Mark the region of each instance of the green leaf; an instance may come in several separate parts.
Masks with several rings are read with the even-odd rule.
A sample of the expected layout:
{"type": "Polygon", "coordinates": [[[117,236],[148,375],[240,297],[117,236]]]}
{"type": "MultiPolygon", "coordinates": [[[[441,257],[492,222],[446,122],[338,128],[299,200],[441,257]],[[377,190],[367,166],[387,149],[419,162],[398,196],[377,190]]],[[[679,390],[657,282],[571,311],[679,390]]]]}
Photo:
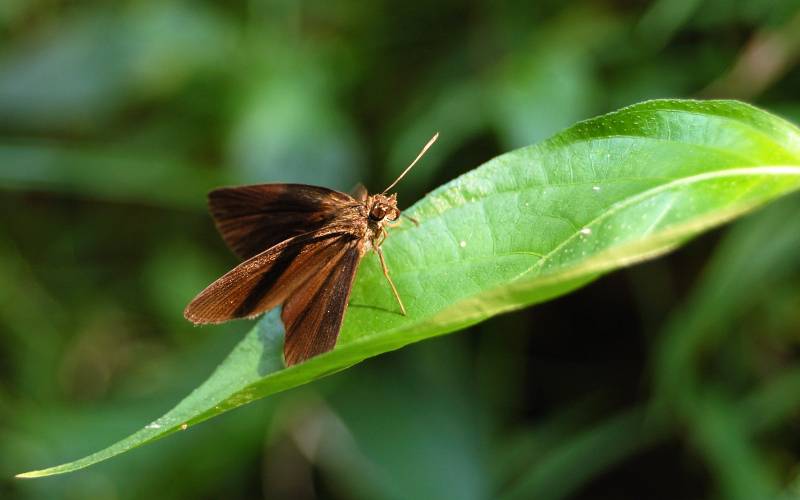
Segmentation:
{"type": "Polygon", "coordinates": [[[166,415],[129,437],[97,453],[67,464],[19,476],[37,477],[73,471],[111,457],[257,399],[335,373],[365,359],[423,339],[451,332],[499,313],[525,307],[568,292],[614,269],[662,254],[704,231],[800,187],[800,131],[790,124],[756,108],[738,102],[661,100],[639,104],[577,125],[540,144],[507,153],[435,190],[408,211],[421,222],[418,227],[407,224],[392,230],[384,248],[391,271],[410,315],[401,317],[374,255],[366,256],[361,266],[338,344],[335,350],[288,369],[281,366],[282,330],[276,310],[266,315],[214,372],[209,379],[166,415]]]}

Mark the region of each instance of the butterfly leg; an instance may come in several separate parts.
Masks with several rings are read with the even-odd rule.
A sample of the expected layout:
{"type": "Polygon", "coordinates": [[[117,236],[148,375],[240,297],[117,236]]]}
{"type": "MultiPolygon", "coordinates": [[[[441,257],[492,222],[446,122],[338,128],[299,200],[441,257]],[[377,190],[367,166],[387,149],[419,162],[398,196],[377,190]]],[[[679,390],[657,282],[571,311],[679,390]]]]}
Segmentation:
{"type": "Polygon", "coordinates": [[[389,271],[385,261],[383,253],[379,245],[374,245],[373,247],[378,254],[384,275],[387,280],[400,307],[401,311],[404,316],[406,315],[406,311],[399,294],[389,274],[389,271]]]}
{"type": "Polygon", "coordinates": [[[388,236],[388,232],[381,225],[380,231],[376,237],[372,241],[372,248],[377,251],[377,250],[382,244],[388,236]]]}

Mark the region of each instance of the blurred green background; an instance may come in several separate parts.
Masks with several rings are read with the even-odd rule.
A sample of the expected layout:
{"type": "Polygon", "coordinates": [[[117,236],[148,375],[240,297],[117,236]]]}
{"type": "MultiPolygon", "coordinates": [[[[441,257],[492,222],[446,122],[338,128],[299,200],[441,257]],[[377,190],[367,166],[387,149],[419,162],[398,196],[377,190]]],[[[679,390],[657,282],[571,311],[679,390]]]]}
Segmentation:
{"type": "Polygon", "coordinates": [[[374,190],[384,188],[436,130],[442,138],[399,189],[401,206],[408,206],[434,187],[507,150],[539,141],[578,120],[646,99],[660,97],[730,97],[746,100],[800,123],[800,4],[798,0],[520,1],[507,2],[147,1],[2,0],[0,12],[0,499],[254,499],[258,498],[389,499],[735,499],[800,498],[800,196],[790,197],[658,260],[613,274],[571,295],[367,361],[343,373],[236,410],[176,436],[71,475],[28,481],[11,480],[13,474],[77,458],[120,439],[165,412],[204,379],[250,326],[245,321],[201,330],[182,319],[183,306],[205,285],[235,264],[205,210],[205,191],[224,184],[294,180],[349,190],[359,179],[374,190]]]}

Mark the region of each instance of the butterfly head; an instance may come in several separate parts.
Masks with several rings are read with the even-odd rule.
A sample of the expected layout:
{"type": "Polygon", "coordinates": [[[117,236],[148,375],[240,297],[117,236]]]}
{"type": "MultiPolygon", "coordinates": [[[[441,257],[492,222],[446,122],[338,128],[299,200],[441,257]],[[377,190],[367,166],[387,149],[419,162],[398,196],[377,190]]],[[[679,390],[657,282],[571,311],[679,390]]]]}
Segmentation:
{"type": "Polygon", "coordinates": [[[381,194],[371,197],[369,208],[369,219],[374,222],[381,222],[385,220],[392,221],[396,220],[400,216],[400,211],[397,207],[396,193],[389,196],[381,194]]]}

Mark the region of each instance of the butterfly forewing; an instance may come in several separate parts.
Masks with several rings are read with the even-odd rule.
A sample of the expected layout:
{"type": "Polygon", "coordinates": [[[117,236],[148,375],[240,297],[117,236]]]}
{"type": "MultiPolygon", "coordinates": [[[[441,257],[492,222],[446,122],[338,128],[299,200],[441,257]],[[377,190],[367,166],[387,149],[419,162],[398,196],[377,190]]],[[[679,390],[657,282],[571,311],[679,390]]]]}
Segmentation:
{"type": "Polygon", "coordinates": [[[186,318],[197,324],[218,323],[233,319],[254,317],[284,302],[311,277],[319,274],[328,263],[339,257],[348,242],[357,237],[355,227],[339,225],[288,239],[243,262],[207,287],[189,304],[184,312],[186,318]]]}
{"type": "Polygon", "coordinates": [[[316,231],[334,222],[358,202],[344,193],[321,187],[298,184],[261,184],[217,189],[209,193],[209,208],[218,229],[228,246],[241,258],[248,259],[291,237],[316,231]]]}
{"type": "Polygon", "coordinates": [[[347,241],[343,237],[337,245],[339,252],[337,256],[329,261],[321,271],[314,275],[292,294],[283,306],[282,317],[286,332],[285,336],[284,355],[286,364],[290,366],[332,349],[335,345],[343,320],[358,265],[364,251],[364,239],[352,239],[347,241]]]}

